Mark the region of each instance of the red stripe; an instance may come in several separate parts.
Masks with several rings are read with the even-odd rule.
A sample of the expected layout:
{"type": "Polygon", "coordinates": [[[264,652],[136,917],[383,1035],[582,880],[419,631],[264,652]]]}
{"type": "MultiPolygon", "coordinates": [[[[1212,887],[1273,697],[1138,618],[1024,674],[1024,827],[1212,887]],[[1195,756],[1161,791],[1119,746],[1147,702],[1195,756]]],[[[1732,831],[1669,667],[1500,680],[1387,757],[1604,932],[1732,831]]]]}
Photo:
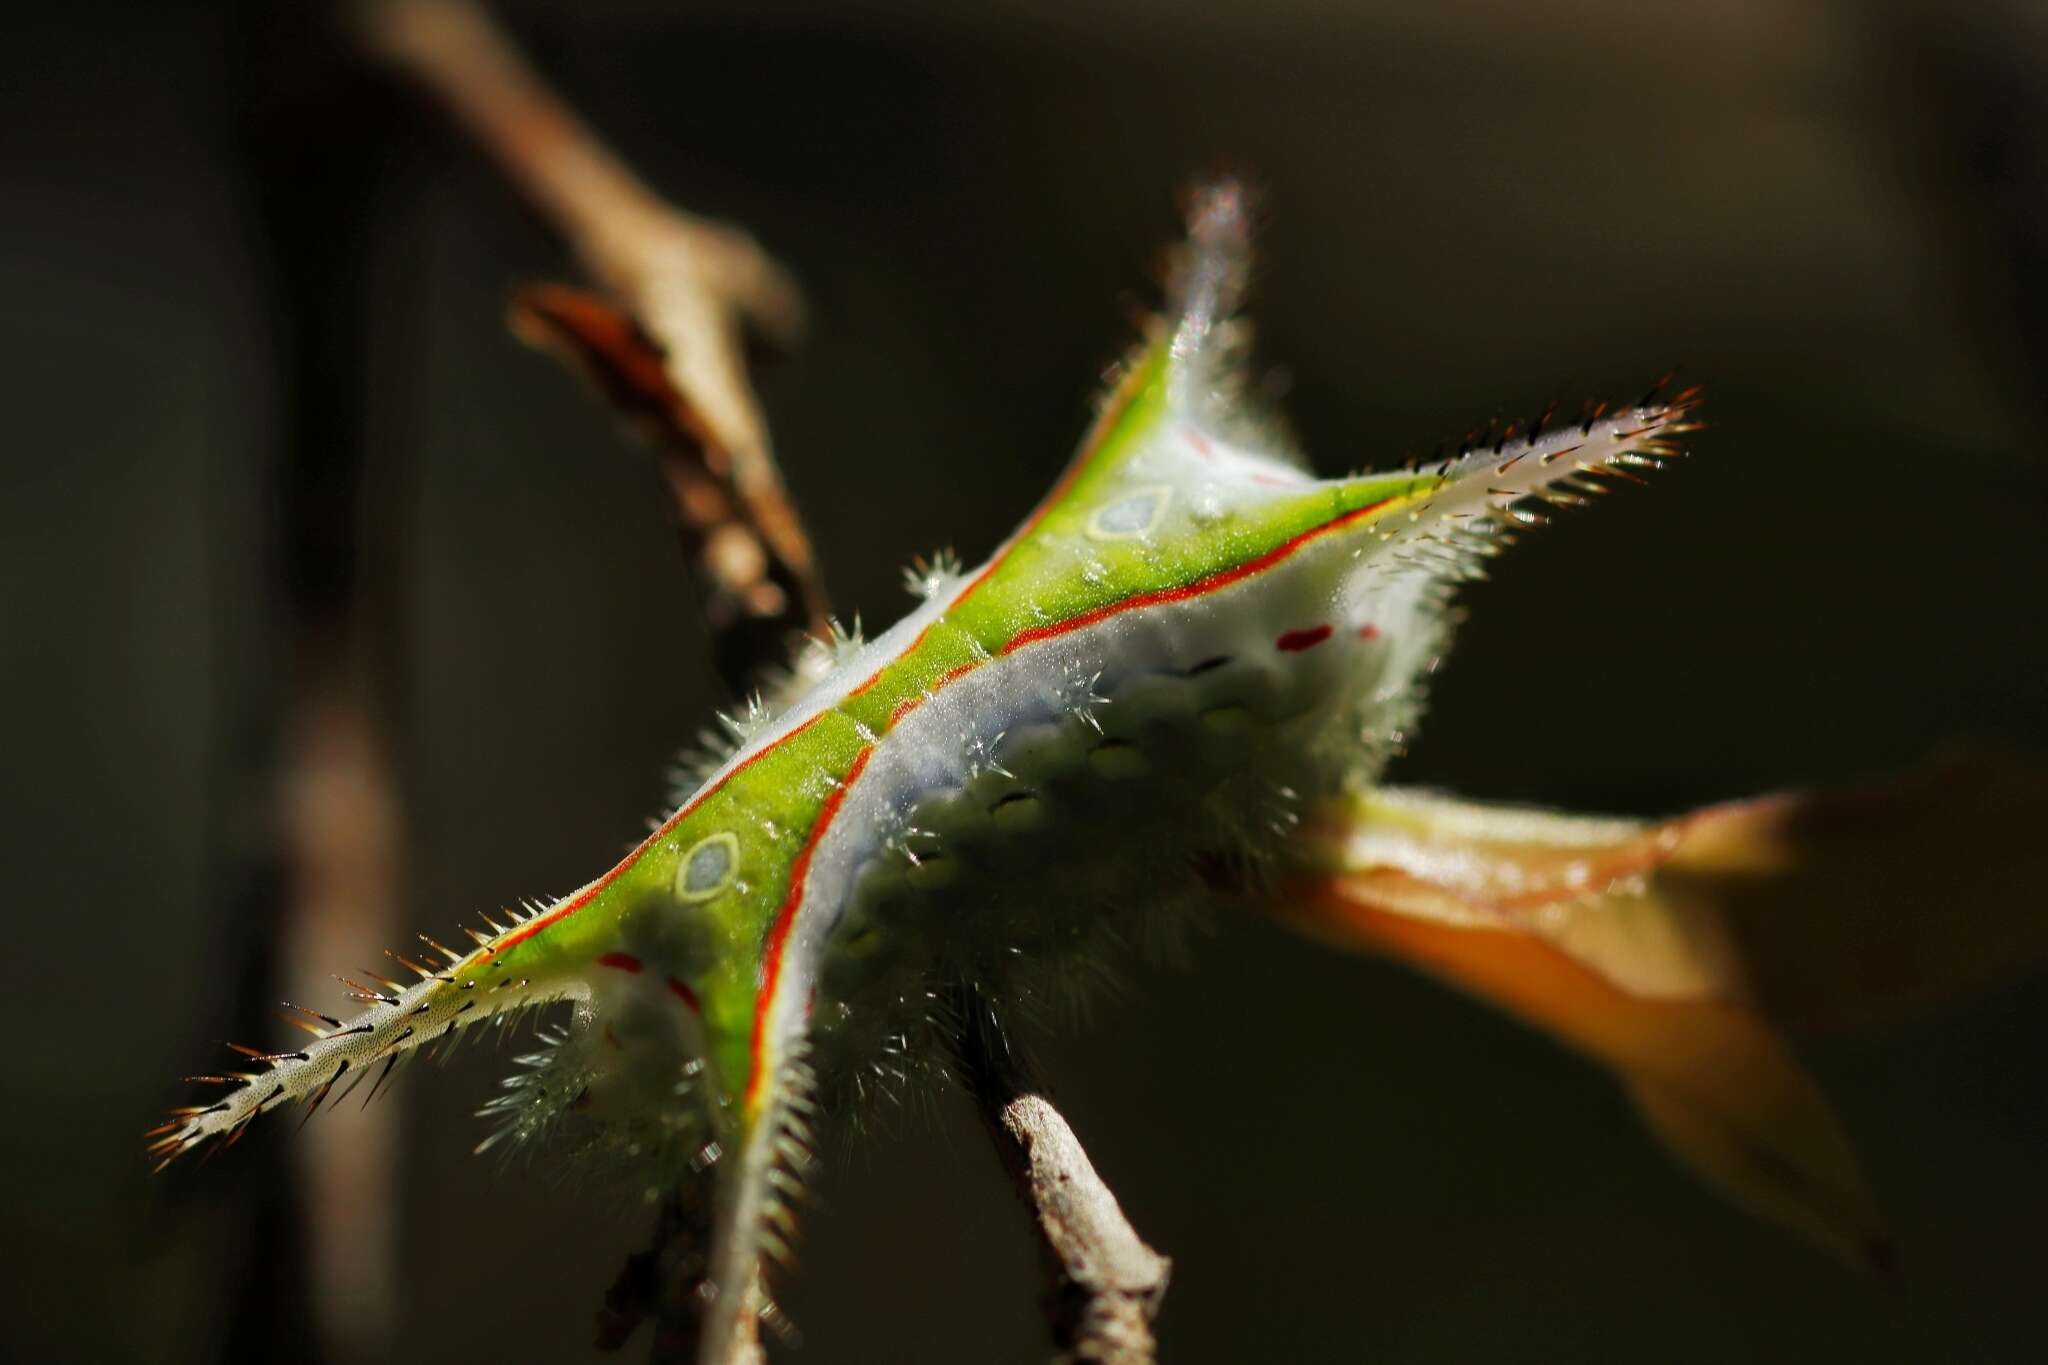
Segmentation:
{"type": "Polygon", "coordinates": [[[1013,637],[999,653],[1006,656],[1027,645],[1082,629],[1127,611],[1204,596],[1266,570],[1283,561],[1311,541],[1378,511],[1398,499],[1389,498],[1357,509],[1301,533],[1255,559],[1188,584],[1129,597],[1058,622],[1028,629],[1013,637]]]}
{"type": "Polygon", "coordinates": [[[623,952],[610,952],[595,959],[597,965],[618,969],[634,975],[642,970],[642,962],[631,954],[623,952]]]}
{"type": "Polygon", "coordinates": [[[727,783],[751,766],[831,713],[829,708],[820,712],[731,770],[670,817],[608,872],[569,900],[483,950],[479,960],[487,960],[527,939],[561,919],[587,905],[639,858],[727,783]]]}
{"type": "Polygon", "coordinates": [[[955,607],[984,584],[999,568],[1013,549],[1027,538],[1054,506],[1058,504],[1083,471],[1093,462],[1109,432],[1121,418],[1133,399],[1143,386],[1137,381],[1150,367],[1141,361],[1112,394],[1109,403],[1097,420],[1088,443],[1073,459],[1049,492],[977,576],[954,600],[955,607]]]}
{"type": "Polygon", "coordinates": [[[751,1071],[744,1105],[750,1117],[754,1113],[765,1077],[762,1054],[768,1013],[777,990],[787,941],[804,890],[811,861],[817,846],[839,812],[853,783],[859,779],[873,751],[871,747],[862,749],[839,784],[827,798],[792,866],[789,889],[772,925],[763,953],[762,980],[757,995],[751,1049],[751,1071]]]}
{"type": "MultiPolygon", "coordinates": [[[[847,692],[841,701],[850,701],[862,695],[876,685],[890,666],[901,659],[917,651],[923,644],[937,623],[937,619],[927,625],[900,653],[859,684],[847,692]]],[[[947,612],[957,605],[965,596],[964,592],[947,604],[947,612]]]]}
{"type": "Polygon", "coordinates": [[[956,666],[938,678],[927,688],[900,701],[891,712],[888,721],[888,727],[893,730],[905,717],[944,688],[979,667],[979,663],[969,663],[956,666]]]}

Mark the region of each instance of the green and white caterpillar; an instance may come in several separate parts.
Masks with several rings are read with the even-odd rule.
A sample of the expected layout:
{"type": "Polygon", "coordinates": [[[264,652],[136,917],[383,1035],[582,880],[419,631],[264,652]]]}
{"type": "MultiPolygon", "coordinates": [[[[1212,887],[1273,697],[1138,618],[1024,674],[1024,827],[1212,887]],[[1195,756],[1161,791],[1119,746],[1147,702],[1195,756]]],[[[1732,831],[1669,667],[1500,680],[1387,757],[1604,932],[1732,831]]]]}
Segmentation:
{"type": "Polygon", "coordinates": [[[569,1105],[717,1184],[704,1358],[724,1360],[760,1256],[784,1251],[788,1194],[811,1162],[813,1109],[891,1082],[944,982],[968,976],[997,998],[1084,973],[1095,944],[1202,892],[1201,865],[1282,858],[1304,802],[1370,786],[1419,711],[1422,684],[1448,641],[1447,597],[1523,526],[1672,454],[1692,394],[1506,431],[1428,466],[1328,480],[1308,473],[1245,399],[1242,325],[1232,319],[1245,269],[1245,205],[1226,184],[1200,196],[1174,317],[1159,323],[1125,365],[1079,452],[1047,498],[983,565],[914,573],[924,603],[876,639],[811,647],[784,699],[735,726],[741,741],[628,857],[571,895],[523,910],[413,969],[419,980],[361,987],[363,1012],[345,1020],[316,1016],[311,1040],[224,1078],[225,1098],[181,1111],[154,1136],[165,1161],[241,1131],[261,1112],[322,1099],[427,1043],[547,1001],[577,1001],[575,1018],[491,1106],[502,1138],[536,1135],[569,1105]]]}

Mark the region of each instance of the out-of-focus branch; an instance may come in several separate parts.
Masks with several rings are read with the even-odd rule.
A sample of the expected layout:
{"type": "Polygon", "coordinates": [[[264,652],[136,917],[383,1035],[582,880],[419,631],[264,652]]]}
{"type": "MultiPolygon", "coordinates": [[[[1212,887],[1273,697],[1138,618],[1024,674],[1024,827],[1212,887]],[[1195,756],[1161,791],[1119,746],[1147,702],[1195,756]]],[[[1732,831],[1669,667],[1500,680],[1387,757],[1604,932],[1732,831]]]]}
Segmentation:
{"type": "MultiPolygon", "coordinates": [[[[544,285],[526,288],[513,300],[508,319],[519,338],[554,354],[582,374],[657,452],[689,557],[697,569],[718,674],[732,693],[745,693],[766,668],[786,661],[794,634],[824,635],[829,629],[826,599],[805,551],[804,568],[771,552],[763,524],[752,515],[733,481],[733,471],[706,457],[718,447],[701,433],[694,406],[678,393],[662,363],[662,351],[636,323],[596,294],[563,286],[544,285]]],[[[799,543],[805,543],[800,523],[787,522],[799,543]]]]}
{"type": "MultiPolygon", "coordinates": [[[[267,517],[256,574],[267,595],[259,614],[236,619],[226,755],[234,795],[217,816],[233,854],[222,940],[237,957],[229,1000],[210,1036],[262,1037],[274,1031],[280,998],[317,1002],[334,963],[372,963],[395,933],[403,856],[402,794],[391,755],[388,700],[404,661],[397,631],[404,574],[392,539],[409,489],[392,423],[412,369],[401,338],[418,330],[391,324],[413,298],[353,212],[392,166],[399,102],[346,42],[330,9],[278,0],[239,0],[226,27],[224,74],[268,344],[265,373],[249,387],[269,396],[258,496],[267,517]],[[372,317],[387,324],[373,343],[372,317]]],[[[347,1108],[309,1126],[304,1144],[265,1144],[243,1209],[241,1234],[222,1250],[224,1301],[194,1310],[221,1324],[224,1358],[271,1358],[285,1353],[342,1365],[389,1356],[397,1299],[395,1117],[347,1108]]]]}
{"type": "MultiPolygon", "coordinates": [[[[290,896],[278,930],[279,974],[294,994],[334,962],[375,962],[398,922],[403,847],[399,784],[369,685],[346,658],[326,657],[301,682],[281,794],[290,896]]],[[[310,1230],[307,1251],[319,1331],[326,1357],[335,1365],[376,1360],[388,1354],[396,1324],[396,1198],[397,1132],[392,1113],[341,1106],[308,1126],[298,1165],[310,1230]]]]}
{"type": "Polygon", "coordinates": [[[481,8],[464,0],[386,0],[365,10],[369,40],[449,108],[615,301],[564,289],[534,290],[514,307],[520,336],[566,353],[652,438],[662,457],[691,555],[707,589],[706,613],[719,639],[721,674],[738,687],[766,660],[780,661],[791,629],[822,632],[828,612],[810,544],[780,476],[746,360],[750,336],[784,348],[796,343],[804,326],[801,296],[789,276],[744,232],[673,208],[649,192],[540,81],[481,8]]]}

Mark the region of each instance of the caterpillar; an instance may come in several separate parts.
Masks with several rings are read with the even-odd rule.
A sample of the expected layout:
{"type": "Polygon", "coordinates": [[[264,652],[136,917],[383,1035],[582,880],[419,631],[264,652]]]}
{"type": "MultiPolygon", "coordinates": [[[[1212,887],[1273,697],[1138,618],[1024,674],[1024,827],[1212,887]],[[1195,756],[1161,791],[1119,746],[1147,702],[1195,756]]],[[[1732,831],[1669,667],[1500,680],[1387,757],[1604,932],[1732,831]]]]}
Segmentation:
{"type": "Polygon", "coordinates": [[[433,942],[401,961],[416,979],[349,982],[362,1010],[348,1019],[304,1011],[308,1041],[284,1051],[241,1050],[252,1066],[211,1078],[222,1098],[176,1110],[150,1144],[164,1164],[212,1141],[235,1141],[259,1115],[382,1081],[400,1058],[474,1028],[564,1000],[575,1009],[486,1110],[497,1126],[481,1146],[536,1138],[571,1112],[709,1183],[715,1220],[703,1330],[705,1359],[726,1359],[762,1258],[787,1255],[792,1195],[815,1160],[814,1116],[902,1080],[944,982],[966,976],[996,999],[1032,997],[1087,976],[1104,946],[1202,896],[1202,864],[1224,859],[1249,874],[1286,854],[1302,807],[1332,793],[1368,790],[1420,712],[1425,682],[1449,642],[1452,594],[1524,530],[1674,457],[1698,391],[1505,428],[1430,464],[1319,479],[1249,397],[1246,326],[1237,315],[1247,269],[1247,210],[1240,188],[1221,183],[1197,195],[1172,307],[1125,360],[1079,450],[1047,496],[985,562],[967,569],[946,558],[911,571],[919,606],[871,641],[849,632],[803,649],[786,685],[751,705],[675,807],[623,860],[571,894],[487,919],[463,951],[433,942]]]}

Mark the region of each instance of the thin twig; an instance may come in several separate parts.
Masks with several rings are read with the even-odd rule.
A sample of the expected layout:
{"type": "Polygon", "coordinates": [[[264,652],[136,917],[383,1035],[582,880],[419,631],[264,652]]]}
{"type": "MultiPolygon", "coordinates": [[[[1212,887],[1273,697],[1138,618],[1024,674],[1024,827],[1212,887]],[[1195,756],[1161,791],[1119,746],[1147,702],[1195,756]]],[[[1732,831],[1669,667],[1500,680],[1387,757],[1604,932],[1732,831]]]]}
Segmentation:
{"type": "MultiPolygon", "coordinates": [[[[673,209],[653,196],[544,86],[479,7],[464,0],[387,0],[369,10],[372,42],[451,108],[620,305],[558,285],[530,289],[514,304],[514,328],[579,366],[612,405],[650,436],[659,452],[678,515],[708,585],[707,610],[729,684],[780,660],[789,628],[825,629],[826,598],[800,518],[784,490],[746,364],[746,333],[791,345],[801,328],[801,299],[786,275],[744,233],[673,209]]],[[[1154,1357],[1151,1327],[1171,1265],[1137,1237],[1080,1143],[1016,1054],[991,1006],[970,992],[956,1049],[1003,1163],[1032,1210],[1056,1276],[1046,1311],[1064,1358],[1140,1365],[1154,1357]]],[[[695,1338],[695,1303],[709,1218],[674,1192],[663,1206],[651,1248],[628,1260],[600,1314],[599,1344],[616,1348],[646,1315],[656,1319],[655,1363],[688,1361],[695,1338]]]]}
{"type": "Polygon", "coordinates": [[[1170,1281],[1171,1261],[1151,1248],[1133,1229],[1112,1191],[1097,1173],[1077,1135],[1047,1097],[1035,1067],[1012,1044],[995,1009],[969,985],[957,994],[955,1055],[999,1156],[1033,1214],[1052,1277],[1043,1304],[1061,1360],[1103,1362],[1113,1365],[1147,1365],[1156,1358],[1152,1324],[1170,1281]]]}

